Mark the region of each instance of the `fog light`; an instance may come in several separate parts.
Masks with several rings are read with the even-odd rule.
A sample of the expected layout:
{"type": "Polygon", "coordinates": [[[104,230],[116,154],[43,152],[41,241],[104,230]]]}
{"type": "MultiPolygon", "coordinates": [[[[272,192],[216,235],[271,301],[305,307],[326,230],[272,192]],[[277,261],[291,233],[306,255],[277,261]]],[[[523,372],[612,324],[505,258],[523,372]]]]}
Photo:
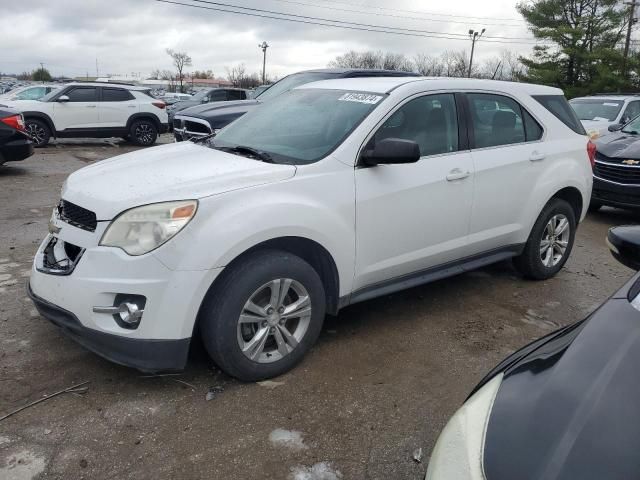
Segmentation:
{"type": "Polygon", "coordinates": [[[132,295],[118,294],[115,298],[113,306],[105,307],[96,306],[92,308],[94,313],[103,313],[111,315],[120,327],[130,329],[136,329],[139,325],[144,312],[144,308],[146,303],[146,297],[138,295],[132,295]]]}

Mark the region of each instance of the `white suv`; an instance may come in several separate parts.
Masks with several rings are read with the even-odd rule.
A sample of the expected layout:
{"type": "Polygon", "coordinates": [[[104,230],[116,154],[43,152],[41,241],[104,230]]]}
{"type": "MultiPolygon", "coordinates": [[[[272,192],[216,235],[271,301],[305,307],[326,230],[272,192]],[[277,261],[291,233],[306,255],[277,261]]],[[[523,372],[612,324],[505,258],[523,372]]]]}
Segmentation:
{"type": "Polygon", "coordinates": [[[586,97],[574,98],[569,102],[591,138],[595,139],[601,136],[606,135],[610,132],[619,130],[631,120],[640,114],[640,97],[636,95],[612,94],[602,94],[586,97]]]}
{"type": "Polygon", "coordinates": [[[18,109],[24,114],[27,131],[31,134],[36,147],[41,147],[47,145],[51,137],[63,138],[74,137],[92,137],[96,138],[115,137],[123,137],[138,145],[145,146],[154,144],[159,134],[168,131],[168,119],[165,103],[151,96],[148,88],[117,84],[87,83],[69,83],[63,88],[55,90],[38,100],[4,101],[0,102],[18,109]]]}
{"type": "Polygon", "coordinates": [[[183,369],[194,331],[201,335],[212,358],[225,372],[247,381],[267,378],[283,373],[297,364],[318,338],[326,312],[333,315],[344,306],[510,258],[526,277],[545,280],[560,271],[571,252],[578,222],[584,217],[591,196],[593,147],[560,90],[542,86],[463,79],[361,78],[318,82],[299,87],[255,109],[208,139],[164,146],[91,165],[72,174],[62,188],[62,198],[51,219],[50,232],[37,251],[28,290],[40,312],[88,348],[116,362],[149,371],[183,369]]]}

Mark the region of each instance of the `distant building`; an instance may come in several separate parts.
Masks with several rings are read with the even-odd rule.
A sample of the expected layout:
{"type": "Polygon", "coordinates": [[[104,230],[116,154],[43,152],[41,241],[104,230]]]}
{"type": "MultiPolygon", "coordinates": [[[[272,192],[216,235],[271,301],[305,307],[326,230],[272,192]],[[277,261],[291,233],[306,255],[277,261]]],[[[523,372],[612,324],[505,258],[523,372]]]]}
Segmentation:
{"type": "Polygon", "coordinates": [[[193,87],[194,88],[201,88],[206,87],[210,88],[227,87],[231,87],[234,85],[227,80],[219,78],[209,79],[192,79],[188,77],[184,79],[185,84],[193,87]]]}

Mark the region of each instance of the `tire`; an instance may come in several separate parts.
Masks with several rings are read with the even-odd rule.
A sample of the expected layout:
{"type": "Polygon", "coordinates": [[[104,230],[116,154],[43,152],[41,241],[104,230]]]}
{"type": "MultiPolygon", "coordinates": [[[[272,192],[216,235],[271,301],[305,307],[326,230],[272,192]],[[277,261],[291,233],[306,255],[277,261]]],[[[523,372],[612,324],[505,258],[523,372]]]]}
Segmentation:
{"type": "Polygon", "coordinates": [[[31,137],[35,148],[45,147],[49,143],[51,136],[51,130],[45,122],[41,120],[32,118],[25,119],[25,127],[27,131],[31,137]]]}
{"type": "Polygon", "coordinates": [[[307,262],[292,254],[275,249],[251,254],[226,270],[206,297],[200,312],[199,324],[204,345],[215,364],[226,373],[242,381],[257,381],[281,375],[296,366],[316,342],[323,324],[326,306],[325,290],[318,274],[307,262]],[[278,289],[285,291],[282,301],[271,301],[273,282],[278,282],[278,289]],[[290,315],[278,315],[286,308],[295,308],[290,315]]]}
{"type": "Polygon", "coordinates": [[[562,268],[571,254],[575,238],[576,226],[576,220],[574,210],[568,202],[558,198],[554,198],[548,202],[536,221],[521,255],[514,258],[513,262],[517,270],[526,278],[537,280],[544,280],[555,276],[562,268]],[[552,219],[556,219],[556,227],[555,234],[551,233],[552,219]],[[562,224],[565,219],[568,231],[564,230],[558,235],[562,224]],[[543,251],[543,241],[548,242],[544,245],[552,245],[543,251]],[[563,252],[561,246],[565,245],[563,252]]]}
{"type": "Polygon", "coordinates": [[[130,127],[129,132],[129,140],[134,144],[140,146],[151,146],[156,142],[158,135],[158,130],[156,125],[152,120],[142,119],[133,122],[130,127]]]}
{"type": "Polygon", "coordinates": [[[597,202],[591,201],[591,202],[588,208],[588,212],[593,213],[599,211],[602,207],[603,206],[602,204],[597,202]]]}

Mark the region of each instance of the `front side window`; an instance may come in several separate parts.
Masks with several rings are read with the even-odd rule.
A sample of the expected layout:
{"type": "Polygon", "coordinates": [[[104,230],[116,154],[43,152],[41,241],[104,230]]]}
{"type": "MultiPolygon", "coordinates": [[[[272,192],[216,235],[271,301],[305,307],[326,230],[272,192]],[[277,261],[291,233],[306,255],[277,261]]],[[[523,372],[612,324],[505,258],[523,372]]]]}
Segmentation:
{"type": "Polygon", "coordinates": [[[629,103],[621,120],[625,123],[633,119],[640,114],[640,101],[633,101],[629,103]]]}
{"type": "Polygon", "coordinates": [[[526,138],[522,110],[519,104],[510,98],[500,95],[471,93],[467,95],[469,102],[471,120],[476,149],[526,142],[526,138]]]}
{"type": "Polygon", "coordinates": [[[421,157],[458,151],[458,126],[455,99],[453,94],[440,94],[420,97],[409,101],[388,118],[376,133],[372,139],[374,143],[387,138],[394,138],[414,141],[419,145],[421,157]]]}
{"type": "Polygon", "coordinates": [[[267,154],[271,161],[278,163],[307,164],[321,159],[335,149],[384,99],[386,95],[338,90],[300,89],[285,93],[244,115],[222,130],[209,144],[214,148],[239,153],[238,147],[246,147],[267,154]]]}
{"type": "Polygon", "coordinates": [[[227,95],[226,91],[222,90],[215,90],[217,91],[212,91],[209,95],[209,102],[212,102],[223,101],[227,100],[227,95]]]}
{"type": "Polygon", "coordinates": [[[65,93],[69,98],[69,102],[93,102],[97,101],[97,89],[94,87],[77,87],[65,93]]]}

